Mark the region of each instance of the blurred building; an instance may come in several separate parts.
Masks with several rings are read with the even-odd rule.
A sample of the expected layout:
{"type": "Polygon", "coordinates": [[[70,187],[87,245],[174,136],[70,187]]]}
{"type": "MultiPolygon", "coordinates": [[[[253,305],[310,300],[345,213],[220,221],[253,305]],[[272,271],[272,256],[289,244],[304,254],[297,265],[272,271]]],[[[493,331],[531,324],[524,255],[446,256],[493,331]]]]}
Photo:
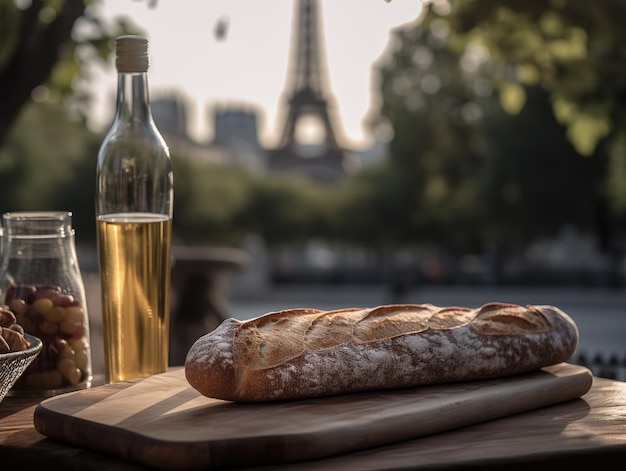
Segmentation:
{"type": "Polygon", "coordinates": [[[266,153],[259,143],[257,125],[257,115],[254,110],[241,107],[229,107],[213,108],[212,113],[212,120],[214,124],[213,137],[210,141],[200,142],[193,139],[190,135],[188,128],[188,108],[186,100],[181,95],[170,94],[152,99],[152,112],[156,125],[166,141],[173,155],[189,159],[198,163],[218,165],[234,165],[244,167],[252,171],[264,171],[266,164],[266,153]]]}
{"type": "Polygon", "coordinates": [[[200,163],[221,165],[228,163],[228,156],[223,149],[210,143],[198,142],[191,137],[188,130],[187,104],[184,98],[177,94],[172,93],[167,95],[154,98],[151,102],[152,113],[156,125],[163,136],[171,152],[174,156],[186,158],[200,163]]]}
{"type": "Polygon", "coordinates": [[[227,160],[230,164],[245,168],[250,171],[258,172],[267,170],[267,157],[266,152],[260,144],[258,137],[257,113],[252,109],[225,107],[217,107],[213,109],[214,136],[212,145],[223,150],[227,155],[227,160]]]}

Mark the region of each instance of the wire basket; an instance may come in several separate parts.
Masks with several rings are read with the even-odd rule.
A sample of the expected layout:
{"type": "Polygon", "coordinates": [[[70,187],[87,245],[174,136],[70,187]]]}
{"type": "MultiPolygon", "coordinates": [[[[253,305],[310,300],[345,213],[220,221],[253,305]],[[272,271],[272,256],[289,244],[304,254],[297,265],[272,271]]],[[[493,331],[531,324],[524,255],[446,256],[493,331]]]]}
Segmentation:
{"type": "Polygon", "coordinates": [[[0,354],[0,402],[3,400],[7,393],[13,386],[29,365],[35,359],[42,349],[42,341],[38,338],[28,334],[24,334],[25,339],[30,343],[30,347],[25,350],[0,354]]]}

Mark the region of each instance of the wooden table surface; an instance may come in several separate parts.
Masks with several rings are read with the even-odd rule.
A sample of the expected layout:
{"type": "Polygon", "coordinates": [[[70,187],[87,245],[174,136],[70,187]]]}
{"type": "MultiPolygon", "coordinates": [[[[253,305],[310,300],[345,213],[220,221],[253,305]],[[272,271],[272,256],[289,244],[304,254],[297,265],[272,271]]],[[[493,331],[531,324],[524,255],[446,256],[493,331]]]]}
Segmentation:
{"type": "MultiPolygon", "coordinates": [[[[277,467],[261,467],[256,470],[278,469],[283,470],[345,469],[356,470],[409,469],[483,469],[490,468],[525,469],[565,469],[560,466],[614,466],[618,469],[626,464],[626,383],[602,378],[594,378],[591,390],[580,399],[448,432],[390,445],[312,462],[294,463],[277,467]]],[[[0,405],[0,463],[4,469],[19,465],[20,469],[105,470],[136,470],[144,468],[105,455],[71,446],[44,437],[35,430],[33,423],[34,410],[41,399],[8,397],[0,405]]],[[[125,382],[111,387],[94,389],[107,396],[127,386],[125,382]]]]}

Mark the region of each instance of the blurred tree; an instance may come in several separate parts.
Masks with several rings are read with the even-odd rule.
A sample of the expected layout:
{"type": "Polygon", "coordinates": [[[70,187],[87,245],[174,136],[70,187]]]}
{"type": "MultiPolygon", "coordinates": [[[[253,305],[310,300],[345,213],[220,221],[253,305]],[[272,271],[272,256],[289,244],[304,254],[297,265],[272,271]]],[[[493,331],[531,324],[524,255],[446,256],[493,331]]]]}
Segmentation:
{"type": "Polygon", "coordinates": [[[121,20],[111,26],[104,25],[89,6],[95,3],[89,0],[66,0],[62,1],[32,0],[24,1],[0,0],[0,103],[0,146],[5,139],[9,130],[23,107],[33,98],[40,101],[66,99],[78,114],[84,114],[88,105],[88,93],[77,78],[86,78],[86,63],[96,60],[107,60],[111,52],[111,38],[134,31],[134,27],[121,20]]]}
{"type": "Polygon", "coordinates": [[[544,236],[554,236],[564,225],[572,225],[593,235],[616,273],[621,257],[618,232],[626,222],[626,116],[623,111],[626,92],[625,73],[626,38],[621,22],[624,4],[603,0],[593,3],[562,0],[518,2],[506,0],[458,1],[434,0],[426,3],[421,22],[395,31],[393,52],[379,68],[382,98],[381,115],[392,123],[395,132],[390,149],[392,162],[396,168],[397,206],[405,208],[398,227],[417,240],[437,239],[445,248],[468,250],[485,243],[497,254],[512,246],[519,249],[544,236]]]}
{"type": "Polygon", "coordinates": [[[481,204],[484,209],[484,216],[481,222],[484,237],[502,256],[543,237],[557,237],[565,226],[577,227],[581,232],[599,235],[603,215],[600,209],[605,199],[600,184],[605,176],[606,158],[600,155],[593,159],[581,158],[570,143],[563,137],[563,127],[554,119],[546,92],[538,87],[525,87],[526,104],[516,116],[511,116],[494,103],[484,109],[485,116],[481,126],[486,142],[484,170],[481,176],[481,204]]]}
{"type": "MultiPolygon", "coordinates": [[[[388,161],[381,165],[363,170],[351,177],[336,189],[334,200],[336,209],[335,230],[336,238],[352,244],[373,249],[382,255],[410,239],[410,221],[406,214],[411,212],[411,204],[398,204],[407,193],[400,184],[398,172],[388,161]]],[[[417,240],[411,240],[411,246],[417,240]]]]}
{"type": "Polygon", "coordinates": [[[238,245],[245,235],[247,227],[239,223],[237,217],[250,203],[251,176],[242,169],[228,166],[217,166],[202,164],[195,164],[187,159],[173,155],[174,187],[174,234],[179,243],[205,243],[225,245],[238,245]]]}
{"type": "Polygon", "coordinates": [[[302,243],[318,237],[329,237],[332,225],[333,202],[332,189],[326,186],[307,178],[295,175],[276,175],[264,176],[251,181],[248,204],[243,208],[237,218],[250,232],[262,235],[269,246],[276,246],[287,243],[302,243]]]}
{"type": "Polygon", "coordinates": [[[88,242],[95,235],[94,212],[94,200],[95,158],[101,137],[89,131],[81,122],[69,119],[65,108],[59,103],[28,103],[16,120],[16,124],[8,134],[3,145],[0,149],[0,212],[28,210],[51,210],[66,209],[73,212],[73,224],[76,229],[78,242],[88,242]]]}
{"type": "Polygon", "coordinates": [[[391,231],[395,229],[398,242],[407,243],[427,242],[466,249],[474,242],[472,236],[480,213],[478,180],[482,167],[483,146],[478,129],[480,114],[480,89],[473,88],[472,73],[463,69],[460,52],[451,41],[448,23],[435,15],[426,15],[420,25],[410,29],[396,31],[394,52],[379,70],[382,98],[381,115],[393,125],[394,135],[389,149],[392,166],[389,173],[392,182],[389,195],[395,201],[386,203],[390,215],[397,214],[385,229],[391,231]]]}
{"type": "Polygon", "coordinates": [[[614,213],[626,216],[626,159],[623,144],[626,140],[626,30],[623,26],[623,19],[626,14],[626,3],[612,0],[597,0],[592,3],[568,0],[532,0],[521,2],[513,0],[483,0],[479,1],[454,1],[449,17],[450,23],[458,38],[483,47],[491,63],[490,78],[499,91],[502,106],[511,113],[516,113],[525,105],[525,86],[539,86],[548,92],[555,118],[566,128],[567,137],[578,154],[585,156],[608,155],[611,173],[604,182],[609,206],[614,213]]]}

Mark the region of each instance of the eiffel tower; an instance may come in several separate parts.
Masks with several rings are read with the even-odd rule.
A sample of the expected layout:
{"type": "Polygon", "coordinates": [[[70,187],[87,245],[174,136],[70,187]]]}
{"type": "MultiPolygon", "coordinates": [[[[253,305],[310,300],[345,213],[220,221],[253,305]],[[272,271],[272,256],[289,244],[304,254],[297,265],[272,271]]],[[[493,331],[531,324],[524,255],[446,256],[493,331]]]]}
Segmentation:
{"type": "Polygon", "coordinates": [[[286,117],[281,139],[277,148],[268,150],[268,166],[271,171],[288,171],[300,173],[321,181],[334,182],[344,177],[351,171],[351,154],[340,146],[331,118],[328,101],[324,92],[324,76],[322,68],[322,43],[319,20],[320,10],[317,0],[298,0],[294,15],[295,20],[292,35],[292,60],[295,67],[289,69],[295,71],[295,75],[288,74],[287,87],[289,96],[286,117]],[[301,126],[313,126],[318,135],[318,140],[313,142],[305,142],[300,138],[301,126]]]}

